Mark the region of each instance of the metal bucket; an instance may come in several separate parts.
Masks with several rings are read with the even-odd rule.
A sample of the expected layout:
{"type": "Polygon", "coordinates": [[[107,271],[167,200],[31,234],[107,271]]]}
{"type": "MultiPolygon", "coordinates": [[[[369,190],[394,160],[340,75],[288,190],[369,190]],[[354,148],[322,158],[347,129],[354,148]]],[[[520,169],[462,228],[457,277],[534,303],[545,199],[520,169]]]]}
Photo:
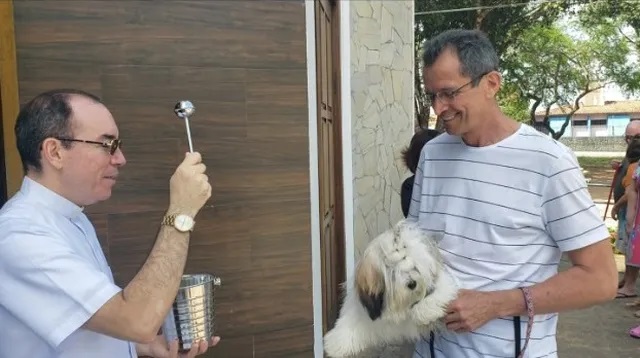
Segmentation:
{"type": "Polygon", "coordinates": [[[214,333],[215,313],[215,286],[219,286],[221,282],[220,278],[214,276],[209,274],[191,274],[187,275],[183,275],[179,289],[171,309],[164,320],[162,328],[165,338],[168,343],[178,338],[180,351],[187,351],[191,349],[192,345],[196,345],[202,340],[209,342],[214,333]]]}

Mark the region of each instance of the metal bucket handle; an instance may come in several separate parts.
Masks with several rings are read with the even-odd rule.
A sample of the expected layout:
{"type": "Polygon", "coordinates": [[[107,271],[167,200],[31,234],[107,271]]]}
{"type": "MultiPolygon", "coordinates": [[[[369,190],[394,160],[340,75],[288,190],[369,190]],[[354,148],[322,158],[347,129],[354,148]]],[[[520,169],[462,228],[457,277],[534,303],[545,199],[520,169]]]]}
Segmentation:
{"type": "MultiPolygon", "coordinates": [[[[212,274],[204,273],[199,273],[195,274],[184,274],[183,277],[188,276],[201,276],[199,275],[206,276],[210,276],[211,278],[211,282],[212,282],[214,286],[221,286],[221,278],[212,274]]],[[[180,286],[179,289],[186,289],[202,285],[207,283],[210,281],[205,281],[203,282],[195,283],[191,285],[187,286],[180,286]]]]}

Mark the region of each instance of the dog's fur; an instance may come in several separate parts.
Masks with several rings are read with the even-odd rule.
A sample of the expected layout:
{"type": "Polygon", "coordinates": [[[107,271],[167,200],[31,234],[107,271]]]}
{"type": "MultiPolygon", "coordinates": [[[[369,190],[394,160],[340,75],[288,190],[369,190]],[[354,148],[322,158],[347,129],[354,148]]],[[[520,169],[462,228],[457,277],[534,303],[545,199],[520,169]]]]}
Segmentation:
{"type": "Polygon", "coordinates": [[[356,355],[368,349],[406,341],[416,341],[422,336],[438,328],[440,318],[444,317],[448,303],[456,297],[457,289],[454,279],[445,269],[434,239],[421,230],[414,221],[402,220],[393,228],[376,237],[368,246],[357,265],[354,277],[349,279],[346,284],[346,297],[335,327],[324,336],[325,353],[330,357],[348,357],[356,355]]]}

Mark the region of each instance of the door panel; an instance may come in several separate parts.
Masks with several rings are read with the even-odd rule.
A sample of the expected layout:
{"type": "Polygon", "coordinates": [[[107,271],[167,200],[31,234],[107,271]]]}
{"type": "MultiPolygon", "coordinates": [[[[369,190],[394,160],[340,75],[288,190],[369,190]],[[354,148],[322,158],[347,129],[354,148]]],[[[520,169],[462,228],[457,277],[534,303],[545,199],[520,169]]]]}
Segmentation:
{"type": "Polygon", "coordinates": [[[323,327],[324,333],[333,326],[338,315],[340,303],[340,283],[344,281],[344,247],[343,212],[340,204],[342,200],[341,143],[341,129],[339,121],[340,116],[338,107],[340,90],[338,81],[339,37],[337,19],[337,5],[335,1],[322,0],[316,2],[316,45],[317,67],[318,117],[318,131],[320,220],[322,260],[323,318],[323,327]]]}
{"type": "Polygon", "coordinates": [[[0,177],[0,205],[4,204],[7,198],[18,190],[22,180],[22,170],[13,132],[15,121],[19,108],[17,77],[17,69],[15,39],[13,0],[2,0],[0,4],[0,167],[2,171],[0,177]]]}

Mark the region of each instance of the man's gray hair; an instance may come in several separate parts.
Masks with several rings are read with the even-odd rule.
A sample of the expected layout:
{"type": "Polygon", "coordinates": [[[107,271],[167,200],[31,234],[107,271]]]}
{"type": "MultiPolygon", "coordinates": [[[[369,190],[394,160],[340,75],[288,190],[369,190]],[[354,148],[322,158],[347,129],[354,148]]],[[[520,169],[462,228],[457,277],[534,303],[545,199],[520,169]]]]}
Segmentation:
{"type": "Polygon", "coordinates": [[[499,58],[497,52],[485,33],[478,30],[452,29],[441,33],[425,42],[423,56],[423,67],[431,67],[444,50],[451,50],[456,54],[460,62],[460,67],[461,75],[471,78],[476,79],[482,75],[492,71],[498,71],[499,67],[499,58]]]}

